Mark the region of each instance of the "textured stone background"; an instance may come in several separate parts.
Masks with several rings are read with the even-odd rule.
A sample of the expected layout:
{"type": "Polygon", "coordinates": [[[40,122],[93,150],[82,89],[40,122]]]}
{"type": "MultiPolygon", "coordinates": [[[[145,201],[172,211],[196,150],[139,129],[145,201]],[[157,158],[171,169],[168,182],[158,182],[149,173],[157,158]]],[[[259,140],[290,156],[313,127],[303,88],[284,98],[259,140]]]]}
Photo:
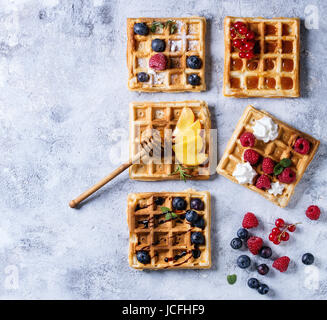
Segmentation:
{"type": "Polygon", "coordinates": [[[325,299],[327,295],[326,210],[318,222],[309,221],[304,215],[305,207],[314,203],[326,209],[326,152],[326,53],[326,1],[249,1],[197,1],[167,1],[37,0],[1,0],[0,7],[0,298],[124,299],[175,299],[179,298],[192,299],[325,299]],[[203,99],[210,105],[214,122],[218,128],[219,154],[220,157],[239,117],[248,103],[267,110],[287,122],[317,137],[322,143],[318,153],[296,190],[295,196],[287,209],[280,209],[257,195],[219,176],[203,182],[132,182],[126,171],[78,211],[68,208],[69,200],[114,169],[120,154],[126,155],[126,143],[120,143],[128,140],[128,102],[135,100],[179,100],[203,99]],[[127,262],[128,234],[125,211],[127,193],[134,191],[182,190],[190,187],[211,191],[213,196],[212,239],[213,268],[206,271],[181,271],[141,272],[130,269],[127,262]],[[305,7],[310,4],[316,6],[319,16],[319,29],[306,30],[302,19],[301,44],[301,75],[302,97],[298,99],[235,99],[222,97],[223,49],[223,19],[225,15],[246,16],[297,16],[305,19],[305,7]],[[126,18],[142,16],[184,16],[203,15],[208,19],[207,48],[207,78],[209,90],[203,93],[155,94],[132,93],[127,90],[126,45],[126,18]],[[272,271],[265,277],[257,276],[273,290],[264,298],[246,286],[246,281],[255,271],[242,271],[236,267],[235,260],[239,253],[230,248],[229,243],[239,226],[244,212],[252,210],[260,219],[261,225],[255,234],[267,237],[275,218],[281,217],[290,222],[303,222],[287,244],[273,247],[275,255],[289,255],[293,262],[285,275],[272,271]],[[299,261],[304,252],[312,252],[316,257],[315,269],[308,269],[299,261]],[[11,287],[7,277],[18,270],[18,288],[11,287]],[[226,274],[238,274],[238,282],[233,286],[227,285],[226,274]],[[319,276],[319,286],[308,285],[311,276],[308,270],[319,276]]]}

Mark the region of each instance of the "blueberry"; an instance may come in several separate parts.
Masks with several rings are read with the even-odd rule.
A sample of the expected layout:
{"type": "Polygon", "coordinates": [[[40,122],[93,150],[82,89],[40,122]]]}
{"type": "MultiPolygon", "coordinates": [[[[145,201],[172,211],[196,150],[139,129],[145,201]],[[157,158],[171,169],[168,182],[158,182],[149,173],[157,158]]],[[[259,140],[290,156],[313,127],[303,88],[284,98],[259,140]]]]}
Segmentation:
{"type": "Polygon", "coordinates": [[[250,278],[247,283],[248,283],[248,286],[253,289],[258,289],[259,285],[260,285],[259,281],[255,278],[250,278]]]}
{"type": "Polygon", "coordinates": [[[177,198],[173,198],[172,205],[174,209],[179,210],[185,210],[187,205],[186,201],[184,201],[186,200],[180,197],[175,197],[177,198]]]}
{"type": "Polygon", "coordinates": [[[155,202],[155,204],[159,206],[163,204],[165,200],[165,199],[161,197],[157,197],[154,202],[155,202]]]}
{"type": "Polygon", "coordinates": [[[201,245],[205,243],[205,239],[202,233],[200,232],[193,232],[191,235],[191,243],[201,245]]]}
{"type": "Polygon", "coordinates": [[[260,284],[258,288],[258,292],[263,295],[268,293],[269,292],[269,288],[268,286],[264,284],[260,284]]]}
{"type": "Polygon", "coordinates": [[[200,84],[201,80],[199,76],[196,74],[190,74],[188,77],[188,83],[192,85],[193,86],[201,85],[200,84]]]}
{"type": "Polygon", "coordinates": [[[237,232],[237,236],[241,239],[247,239],[249,234],[248,235],[248,231],[246,229],[242,228],[240,228],[237,232]]]}
{"type": "Polygon", "coordinates": [[[197,219],[194,223],[194,225],[195,227],[203,229],[205,226],[205,222],[203,218],[204,217],[201,217],[197,219]]]}
{"type": "Polygon", "coordinates": [[[201,253],[202,252],[198,249],[194,249],[193,248],[192,253],[193,258],[197,259],[198,258],[200,257],[201,253]]]}
{"type": "Polygon", "coordinates": [[[153,40],[152,41],[151,46],[153,51],[158,52],[163,52],[165,50],[166,44],[165,46],[165,41],[160,39],[155,39],[153,40]]]}
{"type": "Polygon", "coordinates": [[[137,23],[135,24],[134,25],[134,33],[140,35],[148,35],[149,31],[149,30],[148,26],[144,23],[137,23]]]}
{"type": "Polygon", "coordinates": [[[136,255],[137,255],[137,259],[140,263],[145,264],[146,264],[150,263],[151,259],[148,252],[143,250],[139,250],[141,251],[138,251],[136,255]]]}
{"type": "Polygon", "coordinates": [[[189,56],[187,59],[187,66],[192,69],[200,69],[202,65],[202,63],[201,59],[197,56],[193,55],[194,56],[189,56]]]}
{"type": "Polygon", "coordinates": [[[302,257],[302,262],[307,265],[309,265],[313,264],[314,260],[314,256],[310,253],[305,253],[302,257]]]}
{"type": "Polygon", "coordinates": [[[267,259],[271,257],[272,253],[272,251],[270,247],[264,246],[259,250],[259,255],[263,258],[267,259]]]}
{"type": "Polygon", "coordinates": [[[240,268],[244,269],[250,266],[251,262],[250,258],[246,255],[243,255],[239,256],[237,260],[237,264],[240,268]]]}
{"type": "Polygon", "coordinates": [[[193,210],[187,210],[185,214],[185,217],[188,222],[193,223],[199,218],[198,213],[193,210]]]}
{"type": "Polygon", "coordinates": [[[232,239],[230,244],[233,249],[240,249],[242,246],[242,240],[238,238],[234,238],[232,239]]]}
{"type": "Polygon", "coordinates": [[[141,72],[137,74],[137,78],[139,82],[145,82],[149,81],[149,76],[148,74],[144,72],[141,72]]]}
{"type": "Polygon", "coordinates": [[[204,204],[202,200],[198,198],[194,198],[190,201],[190,205],[191,209],[197,210],[200,211],[204,210],[204,204]]]}
{"type": "Polygon", "coordinates": [[[259,264],[261,265],[257,266],[257,270],[259,274],[264,275],[266,275],[269,271],[269,267],[265,264],[259,264]]]}

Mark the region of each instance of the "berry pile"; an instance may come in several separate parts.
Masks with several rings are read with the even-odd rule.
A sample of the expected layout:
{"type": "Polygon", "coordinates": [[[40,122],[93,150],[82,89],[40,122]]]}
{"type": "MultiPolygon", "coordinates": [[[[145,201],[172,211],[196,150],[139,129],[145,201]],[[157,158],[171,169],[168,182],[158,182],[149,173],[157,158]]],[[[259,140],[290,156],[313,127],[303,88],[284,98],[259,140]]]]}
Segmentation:
{"type": "Polygon", "coordinates": [[[278,245],[283,241],[288,241],[290,237],[289,233],[286,231],[293,232],[296,230],[296,225],[301,223],[300,222],[293,224],[285,224],[284,220],[280,218],[277,218],[275,222],[275,227],[271,231],[268,238],[272,242],[276,245],[278,245]]]}
{"type": "Polygon", "coordinates": [[[245,24],[246,23],[240,22],[242,21],[237,21],[231,26],[230,31],[230,35],[232,39],[232,43],[233,47],[239,50],[239,56],[240,58],[251,59],[255,57],[254,49],[255,45],[255,33],[247,28],[245,24]]]}

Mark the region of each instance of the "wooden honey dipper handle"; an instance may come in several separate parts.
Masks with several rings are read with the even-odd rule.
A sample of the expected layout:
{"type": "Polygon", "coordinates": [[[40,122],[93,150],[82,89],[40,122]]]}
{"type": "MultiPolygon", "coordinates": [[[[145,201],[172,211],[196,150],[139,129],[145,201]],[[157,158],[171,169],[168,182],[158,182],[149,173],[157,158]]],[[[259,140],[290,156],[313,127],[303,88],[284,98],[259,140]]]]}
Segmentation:
{"type": "Polygon", "coordinates": [[[121,173],[131,166],[133,163],[139,160],[153,149],[155,144],[157,143],[156,139],[147,138],[141,143],[142,147],[142,150],[132,159],[125,163],[121,165],[107,176],[101,180],[89,189],[84,192],[76,198],[70,201],[68,205],[72,208],[75,208],[78,204],[87,198],[98,190],[121,173]]]}

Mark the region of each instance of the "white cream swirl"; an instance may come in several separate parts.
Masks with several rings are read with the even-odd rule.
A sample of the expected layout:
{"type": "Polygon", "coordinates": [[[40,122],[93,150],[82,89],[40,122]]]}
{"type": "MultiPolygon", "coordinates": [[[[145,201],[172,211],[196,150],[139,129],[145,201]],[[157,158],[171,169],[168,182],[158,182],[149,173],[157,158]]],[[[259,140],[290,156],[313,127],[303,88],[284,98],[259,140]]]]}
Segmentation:
{"type": "Polygon", "coordinates": [[[280,184],[278,181],[274,183],[271,183],[271,187],[268,191],[269,193],[274,195],[275,196],[280,195],[282,194],[284,189],[284,185],[280,184]]]}
{"type": "Polygon", "coordinates": [[[262,140],[266,143],[268,142],[276,139],[278,135],[278,125],[272,121],[273,120],[269,117],[265,116],[264,117],[258,120],[256,120],[255,124],[253,127],[253,133],[256,138],[260,140],[262,140]]]}
{"type": "Polygon", "coordinates": [[[238,163],[233,173],[233,175],[237,180],[240,184],[250,183],[252,184],[254,178],[257,174],[250,164],[251,163],[246,162],[246,163],[238,163]]]}

